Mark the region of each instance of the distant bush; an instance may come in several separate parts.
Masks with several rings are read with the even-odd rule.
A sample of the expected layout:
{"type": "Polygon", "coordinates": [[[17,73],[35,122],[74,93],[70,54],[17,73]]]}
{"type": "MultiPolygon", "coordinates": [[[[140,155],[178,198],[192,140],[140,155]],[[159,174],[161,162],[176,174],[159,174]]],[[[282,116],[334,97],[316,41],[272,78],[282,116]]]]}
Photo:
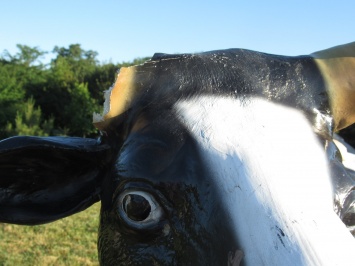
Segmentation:
{"type": "Polygon", "coordinates": [[[68,48],[56,46],[53,50],[55,56],[49,64],[43,64],[40,59],[48,52],[42,51],[38,48],[24,45],[17,45],[19,52],[13,55],[5,50],[0,58],[0,139],[14,135],[63,135],[96,137],[97,132],[92,123],[92,113],[100,111],[103,100],[103,91],[109,89],[115,81],[117,72],[121,67],[144,62],[147,58],[138,58],[130,62],[100,64],[97,59],[97,52],[90,50],[83,50],[79,44],[72,44],[68,48]]]}

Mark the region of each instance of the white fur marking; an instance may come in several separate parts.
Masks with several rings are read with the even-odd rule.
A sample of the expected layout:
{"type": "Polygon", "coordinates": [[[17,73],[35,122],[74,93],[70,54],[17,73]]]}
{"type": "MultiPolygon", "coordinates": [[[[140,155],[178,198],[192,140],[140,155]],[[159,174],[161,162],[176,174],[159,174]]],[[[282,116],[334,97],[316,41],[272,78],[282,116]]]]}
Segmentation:
{"type": "Polygon", "coordinates": [[[229,216],[236,228],[236,236],[246,257],[242,260],[248,265],[354,265],[355,241],[351,235],[332,209],[332,190],[324,152],[315,138],[308,121],[297,111],[259,99],[241,100],[218,97],[199,97],[197,98],[178,102],[175,107],[180,119],[187,127],[198,143],[205,161],[214,178],[214,182],[230,211],[229,216]]]}

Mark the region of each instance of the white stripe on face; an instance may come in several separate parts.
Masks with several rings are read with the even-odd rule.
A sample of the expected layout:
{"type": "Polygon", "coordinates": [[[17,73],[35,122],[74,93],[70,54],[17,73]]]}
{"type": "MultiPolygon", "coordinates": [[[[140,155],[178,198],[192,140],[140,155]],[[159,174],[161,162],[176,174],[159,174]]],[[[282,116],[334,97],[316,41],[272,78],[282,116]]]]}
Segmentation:
{"type": "Polygon", "coordinates": [[[248,265],[348,265],[354,262],[353,255],[355,248],[355,241],[344,225],[333,211],[332,189],[324,151],[316,139],[307,120],[297,111],[259,99],[246,99],[242,100],[218,97],[197,97],[193,99],[178,102],[175,106],[178,117],[198,143],[204,162],[214,179],[213,181],[224,201],[224,207],[230,211],[229,215],[234,227],[236,236],[245,255],[244,261],[248,265]]]}

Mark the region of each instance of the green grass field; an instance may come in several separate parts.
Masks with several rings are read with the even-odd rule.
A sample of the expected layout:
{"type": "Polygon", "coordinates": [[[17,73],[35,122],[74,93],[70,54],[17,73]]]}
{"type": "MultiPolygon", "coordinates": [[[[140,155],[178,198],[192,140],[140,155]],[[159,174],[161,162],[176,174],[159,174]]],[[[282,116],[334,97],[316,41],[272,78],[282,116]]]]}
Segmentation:
{"type": "Polygon", "coordinates": [[[0,224],[0,266],[15,265],[34,265],[38,266],[57,265],[98,265],[97,252],[97,235],[99,220],[99,214],[100,204],[98,203],[83,212],[49,224],[37,226],[22,226],[7,224],[0,224]]]}

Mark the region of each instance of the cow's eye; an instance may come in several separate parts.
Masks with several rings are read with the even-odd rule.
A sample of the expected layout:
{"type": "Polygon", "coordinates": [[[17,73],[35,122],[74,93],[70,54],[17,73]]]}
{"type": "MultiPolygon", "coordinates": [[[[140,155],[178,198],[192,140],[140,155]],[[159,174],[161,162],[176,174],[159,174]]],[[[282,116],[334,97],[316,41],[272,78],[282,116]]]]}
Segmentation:
{"type": "Polygon", "coordinates": [[[156,224],[161,220],[162,216],[162,210],[159,204],[152,195],[147,192],[143,191],[126,191],[119,196],[119,213],[121,217],[128,225],[139,229],[142,228],[142,229],[156,224]]]}
{"type": "Polygon", "coordinates": [[[134,194],[128,194],[123,198],[122,205],[123,210],[126,214],[128,218],[134,221],[143,221],[148,218],[151,211],[151,206],[148,200],[144,197],[140,195],[134,194]]]}

